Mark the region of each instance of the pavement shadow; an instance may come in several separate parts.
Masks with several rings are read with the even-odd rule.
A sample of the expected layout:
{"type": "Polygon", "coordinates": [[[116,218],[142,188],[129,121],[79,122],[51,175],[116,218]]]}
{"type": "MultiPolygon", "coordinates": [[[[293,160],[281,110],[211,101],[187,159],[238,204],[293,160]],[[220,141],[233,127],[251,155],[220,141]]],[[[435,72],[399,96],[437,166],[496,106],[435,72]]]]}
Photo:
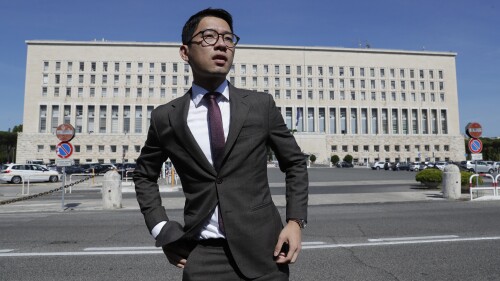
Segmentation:
{"type": "Polygon", "coordinates": [[[79,206],[80,205],[82,204],[80,203],[69,203],[65,205],[65,209],[73,209],[79,206]]]}

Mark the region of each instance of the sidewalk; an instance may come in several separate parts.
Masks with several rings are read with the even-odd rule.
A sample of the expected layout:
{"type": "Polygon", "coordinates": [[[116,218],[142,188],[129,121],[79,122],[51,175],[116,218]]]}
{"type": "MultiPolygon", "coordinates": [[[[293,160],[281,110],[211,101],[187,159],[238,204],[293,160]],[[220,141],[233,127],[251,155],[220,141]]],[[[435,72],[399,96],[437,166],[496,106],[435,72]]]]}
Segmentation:
{"type": "MultiPolygon", "coordinates": [[[[102,187],[98,184],[90,185],[83,184],[72,188],[73,193],[69,195],[69,189],[65,195],[64,208],[62,204],[61,192],[57,192],[52,195],[47,195],[42,198],[36,198],[4,205],[0,205],[0,213],[35,212],[91,211],[98,211],[102,210],[102,199],[86,199],[77,193],[86,190],[92,190],[99,194],[102,187]]],[[[345,194],[309,194],[309,205],[352,204],[380,203],[397,202],[428,201],[445,200],[440,190],[428,189],[415,189],[410,191],[402,192],[353,193],[345,194]]],[[[181,185],[160,185],[160,191],[162,195],[162,202],[166,209],[182,209],[184,205],[184,197],[169,197],[169,193],[181,191],[181,185]]],[[[0,201],[23,197],[20,185],[4,186],[0,191],[0,201]]],[[[309,186],[339,186],[360,185],[369,184],[366,181],[349,181],[347,182],[311,182],[309,186]]],[[[122,208],[116,210],[138,210],[139,206],[135,198],[124,198],[122,201],[122,208]]],[[[36,185],[30,187],[30,195],[50,190],[55,188],[54,186],[44,185],[36,185]]],[[[395,180],[377,181],[376,183],[370,180],[370,184],[396,184],[409,185],[416,182],[412,181],[395,180]]],[[[122,182],[122,194],[135,193],[133,182],[122,182]]],[[[285,206],[285,195],[274,195],[273,200],[277,206],[285,206]]],[[[284,182],[279,184],[270,184],[271,187],[279,187],[284,186],[284,182]]],[[[467,200],[468,194],[462,196],[463,200],[467,200]]]]}

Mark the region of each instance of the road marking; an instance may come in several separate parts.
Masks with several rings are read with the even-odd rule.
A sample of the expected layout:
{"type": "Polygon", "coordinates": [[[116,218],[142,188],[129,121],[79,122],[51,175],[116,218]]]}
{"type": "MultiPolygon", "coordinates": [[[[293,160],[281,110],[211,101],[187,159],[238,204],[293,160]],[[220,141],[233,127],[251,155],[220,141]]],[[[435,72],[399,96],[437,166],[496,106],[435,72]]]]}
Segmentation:
{"type": "Polygon", "coordinates": [[[305,245],[322,245],[327,243],[325,242],[302,242],[303,247],[305,245]]]}
{"type": "MultiPolygon", "coordinates": [[[[311,249],[345,248],[360,247],[386,246],[395,245],[423,244],[434,243],[463,242],[488,241],[500,240],[500,236],[484,237],[472,237],[466,238],[454,237],[454,235],[447,236],[430,236],[425,239],[427,240],[415,239],[421,237],[409,237],[405,240],[374,242],[343,244],[330,244],[323,242],[303,242],[302,250],[311,249]],[[440,237],[433,239],[429,239],[429,237],[440,237]],[[448,238],[441,238],[443,237],[450,237],[448,238]],[[408,238],[413,238],[409,240],[408,238]]],[[[10,249],[0,250],[0,258],[5,257],[35,257],[58,256],[88,256],[111,255],[140,255],[163,254],[163,251],[155,247],[105,247],[99,248],[95,247],[93,248],[86,248],[82,251],[70,252],[61,252],[17,253],[12,253],[10,249]]]]}
{"type": "Polygon", "coordinates": [[[441,236],[429,236],[409,237],[402,237],[388,238],[368,239],[369,242],[377,242],[396,241],[403,241],[420,240],[439,239],[457,238],[460,236],[452,235],[443,235],[441,236]]]}
{"type": "Polygon", "coordinates": [[[6,253],[14,251],[14,249],[0,249],[0,253],[6,253]]]}
{"type": "Polygon", "coordinates": [[[147,246],[149,247],[95,247],[85,248],[82,250],[87,251],[130,251],[149,250],[157,250],[160,248],[152,246],[147,246]]]}
{"type": "Polygon", "coordinates": [[[383,242],[356,243],[350,244],[329,244],[319,245],[303,246],[302,249],[310,249],[333,248],[348,248],[357,247],[380,246],[398,245],[413,244],[422,244],[435,243],[458,242],[466,242],[481,241],[496,240],[500,240],[500,236],[495,236],[493,237],[481,237],[459,238],[445,238],[441,239],[419,240],[393,241],[383,242]]]}

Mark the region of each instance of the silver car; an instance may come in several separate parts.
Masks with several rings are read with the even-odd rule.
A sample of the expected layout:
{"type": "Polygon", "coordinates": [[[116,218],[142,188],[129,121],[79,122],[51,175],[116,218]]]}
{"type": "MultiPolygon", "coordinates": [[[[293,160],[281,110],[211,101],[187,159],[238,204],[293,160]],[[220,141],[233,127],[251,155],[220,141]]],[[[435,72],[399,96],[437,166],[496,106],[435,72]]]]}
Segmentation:
{"type": "Polygon", "coordinates": [[[57,171],[49,170],[42,165],[34,164],[3,164],[0,170],[0,181],[13,183],[17,184],[23,181],[36,182],[55,182],[59,181],[60,176],[57,171]]]}

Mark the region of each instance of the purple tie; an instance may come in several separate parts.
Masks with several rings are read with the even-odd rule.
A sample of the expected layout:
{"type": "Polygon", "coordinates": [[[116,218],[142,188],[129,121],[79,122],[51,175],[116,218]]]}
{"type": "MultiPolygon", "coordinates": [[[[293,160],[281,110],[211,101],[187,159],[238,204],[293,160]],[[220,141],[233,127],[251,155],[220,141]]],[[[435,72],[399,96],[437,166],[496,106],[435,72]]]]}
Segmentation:
{"type": "MultiPolygon", "coordinates": [[[[216,92],[208,92],[204,97],[207,101],[207,107],[208,111],[207,115],[210,139],[211,150],[212,158],[213,165],[216,171],[219,172],[220,167],[223,156],[224,150],[225,141],[222,118],[221,112],[216,99],[222,94],[216,92]]],[[[219,230],[224,234],[224,226],[221,214],[220,206],[219,204],[218,218],[219,230]]]]}
{"type": "Polygon", "coordinates": [[[207,106],[208,112],[207,116],[208,120],[210,140],[212,159],[213,165],[216,171],[219,172],[223,156],[224,151],[225,141],[223,125],[221,112],[216,99],[222,94],[215,92],[208,92],[204,97],[207,101],[207,106]]]}

